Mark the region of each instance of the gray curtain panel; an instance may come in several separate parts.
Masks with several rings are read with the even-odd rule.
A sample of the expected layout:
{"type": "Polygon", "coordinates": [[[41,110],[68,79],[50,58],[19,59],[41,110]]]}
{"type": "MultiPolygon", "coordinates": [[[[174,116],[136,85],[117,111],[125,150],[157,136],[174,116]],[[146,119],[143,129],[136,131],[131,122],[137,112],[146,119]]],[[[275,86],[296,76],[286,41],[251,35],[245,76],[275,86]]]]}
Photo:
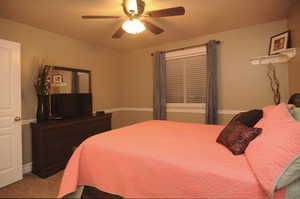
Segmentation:
{"type": "Polygon", "coordinates": [[[218,95],[217,80],[217,61],[218,63],[217,54],[217,48],[218,42],[214,40],[212,40],[207,43],[207,55],[208,75],[208,84],[207,93],[206,114],[206,123],[209,124],[217,124],[218,122],[218,98],[217,93],[218,95]]]}
{"type": "Polygon", "coordinates": [[[166,120],[167,118],[166,105],[167,96],[166,81],[166,67],[165,52],[156,52],[153,54],[154,62],[154,78],[153,92],[154,90],[153,97],[153,119],[156,120],[166,120]]]}

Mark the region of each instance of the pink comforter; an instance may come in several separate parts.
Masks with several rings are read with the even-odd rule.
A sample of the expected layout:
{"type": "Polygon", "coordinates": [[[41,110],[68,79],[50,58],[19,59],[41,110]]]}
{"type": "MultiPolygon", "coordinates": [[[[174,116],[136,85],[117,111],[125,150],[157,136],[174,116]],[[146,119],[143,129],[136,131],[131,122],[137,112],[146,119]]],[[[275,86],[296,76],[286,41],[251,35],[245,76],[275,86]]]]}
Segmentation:
{"type": "MultiPolygon", "coordinates": [[[[215,199],[266,199],[268,198],[259,185],[250,168],[244,155],[238,156],[234,156],[224,147],[216,143],[216,138],[224,126],[215,126],[164,121],[149,121],[94,136],[88,139],[80,145],[70,160],[64,173],[58,197],[60,198],[67,194],[75,191],[78,185],[86,185],[93,186],[103,191],[113,193],[128,198],[192,198],[215,199]]],[[[283,199],[283,191],[277,191],[275,199],[283,199]]]]}

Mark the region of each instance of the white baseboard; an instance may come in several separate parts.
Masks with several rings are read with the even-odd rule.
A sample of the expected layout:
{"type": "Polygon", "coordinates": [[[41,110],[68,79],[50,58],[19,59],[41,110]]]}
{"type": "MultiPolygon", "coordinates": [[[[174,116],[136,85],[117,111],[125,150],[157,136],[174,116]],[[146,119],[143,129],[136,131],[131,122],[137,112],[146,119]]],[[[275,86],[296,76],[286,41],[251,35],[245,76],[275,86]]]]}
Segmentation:
{"type": "Polygon", "coordinates": [[[32,162],[28,163],[23,165],[23,174],[26,174],[31,172],[32,170],[32,162]]]}

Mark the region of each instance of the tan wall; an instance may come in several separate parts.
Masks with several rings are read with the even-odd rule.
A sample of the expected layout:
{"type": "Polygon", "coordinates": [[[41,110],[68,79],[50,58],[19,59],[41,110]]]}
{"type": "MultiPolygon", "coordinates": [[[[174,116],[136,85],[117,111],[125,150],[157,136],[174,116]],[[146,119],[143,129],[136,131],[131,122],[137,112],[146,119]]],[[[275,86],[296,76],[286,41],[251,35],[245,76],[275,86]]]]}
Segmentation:
{"type": "MultiPolygon", "coordinates": [[[[115,51],[86,43],[81,41],[72,39],[67,37],[52,33],[25,25],[13,22],[8,20],[0,19],[0,38],[3,39],[18,42],[22,44],[21,66],[22,76],[22,119],[31,119],[35,118],[36,106],[36,94],[33,86],[37,73],[37,66],[43,59],[45,64],[57,65],[62,66],[87,69],[92,71],[92,83],[94,110],[100,110],[119,107],[120,100],[119,91],[119,85],[118,66],[116,56],[118,55],[115,51]]],[[[31,161],[31,134],[28,125],[23,127],[23,162],[26,163],[31,161]]]]}
{"type": "MultiPolygon", "coordinates": [[[[262,65],[256,66],[251,65],[249,59],[252,57],[266,55],[268,52],[270,37],[279,33],[287,30],[287,20],[282,20],[271,23],[258,25],[240,29],[224,32],[177,42],[166,45],[158,46],[152,48],[142,49],[125,53],[122,54],[121,79],[121,101],[122,107],[145,107],[149,108],[152,107],[153,80],[152,59],[150,55],[154,51],[178,48],[204,43],[211,39],[220,40],[219,53],[218,85],[219,87],[219,108],[225,110],[244,110],[262,107],[273,103],[273,99],[269,81],[266,75],[267,67],[262,65]]],[[[276,65],[280,82],[283,101],[287,101],[289,92],[288,89],[288,70],[287,64],[276,65]]],[[[182,113],[169,115],[169,120],[202,122],[201,117],[196,117],[192,114],[187,115],[182,113]]],[[[137,118],[140,120],[146,116],[141,113],[135,112],[122,113],[125,118],[137,118]]],[[[222,115],[219,123],[225,123],[233,115],[222,115]]],[[[124,119],[119,126],[125,125],[124,119]]],[[[148,120],[153,117],[147,117],[148,120]]]]}
{"type": "Polygon", "coordinates": [[[118,94],[119,88],[118,66],[116,57],[117,53],[109,49],[93,45],[77,40],[72,39],[67,37],[52,33],[25,25],[2,19],[0,19],[0,38],[21,43],[22,45],[22,115],[23,119],[35,118],[36,100],[33,84],[37,74],[37,68],[38,64],[45,60],[44,63],[54,65],[78,68],[87,69],[92,71],[92,81],[94,109],[99,110],[110,108],[118,107],[119,103],[119,98],[118,94]]]}
{"type": "Polygon", "coordinates": [[[297,49],[297,54],[295,58],[289,63],[289,76],[290,92],[291,94],[296,93],[300,93],[300,80],[299,76],[300,72],[300,58],[299,54],[300,50],[300,2],[298,1],[293,1],[295,2],[293,6],[291,8],[289,13],[288,22],[288,26],[291,31],[292,39],[292,47],[296,47],[297,49]]]}
{"type": "MultiPolygon", "coordinates": [[[[256,66],[251,65],[249,59],[252,57],[266,55],[268,52],[270,37],[287,29],[287,22],[284,20],[271,23],[259,25],[241,29],[215,34],[161,46],[134,51],[122,54],[123,59],[121,69],[121,87],[122,96],[121,101],[123,107],[152,107],[152,92],[153,76],[151,52],[158,50],[164,50],[183,47],[198,44],[204,43],[211,39],[219,40],[222,42],[219,47],[219,68],[218,72],[219,78],[219,95],[220,109],[241,110],[252,108],[259,108],[272,103],[272,94],[266,72],[267,67],[262,65],[256,66]]],[[[288,96],[288,83],[287,64],[277,66],[279,78],[281,82],[281,88],[283,96],[283,100],[286,100],[288,96]]]]}

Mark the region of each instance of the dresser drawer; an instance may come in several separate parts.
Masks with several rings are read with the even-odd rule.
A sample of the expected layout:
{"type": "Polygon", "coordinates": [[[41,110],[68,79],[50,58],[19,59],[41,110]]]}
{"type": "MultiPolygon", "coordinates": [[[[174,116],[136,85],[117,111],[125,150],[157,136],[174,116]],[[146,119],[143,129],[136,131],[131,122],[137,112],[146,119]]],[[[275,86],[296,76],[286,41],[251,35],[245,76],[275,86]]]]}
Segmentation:
{"type": "Polygon", "coordinates": [[[111,130],[111,114],[102,116],[86,118],[75,120],[60,121],[56,123],[50,122],[49,123],[31,124],[32,129],[33,169],[33,173],[34,173],[41,177],[47,177],[54,174],[58,171],[64,168],[67,162],[71,156],[74,151],[74,148],[78,147],[83,141],[89,137],[105,131],[111,130]]]}
{"type": "Polygon", "coordinates": [[[89,128],[88,126],[90,132],[89,135],[93,135],[107,131],[111,130],[111,125],[110,121],[106,120],[102,120],[104,121],[100,121],[94,122],[89,124],[89,128]]]}

